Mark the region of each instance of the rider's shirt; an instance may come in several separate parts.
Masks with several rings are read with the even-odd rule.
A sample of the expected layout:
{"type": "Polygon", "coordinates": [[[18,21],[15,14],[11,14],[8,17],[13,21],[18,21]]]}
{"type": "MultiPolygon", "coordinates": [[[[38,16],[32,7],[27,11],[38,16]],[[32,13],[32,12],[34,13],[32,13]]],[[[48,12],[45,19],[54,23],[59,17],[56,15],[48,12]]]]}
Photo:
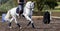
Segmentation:
{"type": "Polygon", "coordinates": [[[24,2],[24,0],[19,0],[19,2],[24,2]]]}
{"type": "Polygon", "coordinates": [[[24,4],[24,0],[19,0],[20,4],[19,2],[19,5],[24,4]]]}

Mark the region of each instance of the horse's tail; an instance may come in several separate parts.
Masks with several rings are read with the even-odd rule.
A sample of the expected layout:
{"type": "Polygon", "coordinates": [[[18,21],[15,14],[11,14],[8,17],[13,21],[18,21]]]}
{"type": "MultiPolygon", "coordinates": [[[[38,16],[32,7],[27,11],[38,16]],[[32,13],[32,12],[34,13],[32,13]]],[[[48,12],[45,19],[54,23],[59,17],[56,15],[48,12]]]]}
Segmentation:
{"type": "Polygon", "coordinates": [[[5,18],[9,18],[10,16],[10,11],[8,11],[5,17],[5,18]]]}

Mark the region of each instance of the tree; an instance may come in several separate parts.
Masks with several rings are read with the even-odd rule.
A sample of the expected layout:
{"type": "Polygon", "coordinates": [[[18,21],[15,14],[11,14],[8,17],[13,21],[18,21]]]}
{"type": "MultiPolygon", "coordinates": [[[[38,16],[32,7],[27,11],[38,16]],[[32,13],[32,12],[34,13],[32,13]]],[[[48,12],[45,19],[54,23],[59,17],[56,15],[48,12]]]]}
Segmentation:
{"type": "Polygon", "coordinates": [[[38,10],[41,11],[43,9],[45,0],[36,0],[38,10]]]}
{"type": "Polygon", "coordinates": [[[0,4],[4,4],[8,1],[10,0],[0,0],[0,4]]]}
{"type": "Polygon", "coordinates": [[[51,8],[54,9],[57,5],[58,7],[57,1],[55,0],[36,0],[38,10],[41,11],[42,11],[42,10],[44,7],[44,5],[48,5],[50,8],[51,10],[51,8]]]}
{"type": "Polygon", "coordinates": [[[45,5],[47,5],[51,8],[49,9],[54,9],[57,5],[58,7],[57,1],[55,0],[48,0],[50,1],[47,0],[45,3],[45,5]]]}
{"type": "Polygon", "coordinates": [[[13,0],[14,4],[17,6],[18,5],[17,0],[13,0]]]}

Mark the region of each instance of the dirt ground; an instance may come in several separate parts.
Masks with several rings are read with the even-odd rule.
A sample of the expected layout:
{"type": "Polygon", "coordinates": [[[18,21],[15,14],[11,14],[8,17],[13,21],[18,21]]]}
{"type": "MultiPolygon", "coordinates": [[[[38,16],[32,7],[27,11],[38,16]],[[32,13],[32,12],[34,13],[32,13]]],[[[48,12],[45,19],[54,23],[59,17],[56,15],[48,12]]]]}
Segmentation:
{"type": "MultiPolygon", "coordinates": [[[[45,24],[43,23],[43,19],[39,18],[37,19],[33,19],[35,27],[37,28],[34,29],[30,26],[32,25],[28,26],[27,25],[29,21],[25,20],[27,19],[22,18],[21,17],[18,21],[22,27],[22,29],[19,29],[13,21],[12,23],[12,27],[14,28],[10,29],[8,27],[8,23],[7,22],[3,22],[5,23],[0,22],[0,31],[60,31],[60,19],[54,19],[49,23],[51,24],[45,24]]],[[[1,17],[0,20],[1,22],[1,17]]]]}

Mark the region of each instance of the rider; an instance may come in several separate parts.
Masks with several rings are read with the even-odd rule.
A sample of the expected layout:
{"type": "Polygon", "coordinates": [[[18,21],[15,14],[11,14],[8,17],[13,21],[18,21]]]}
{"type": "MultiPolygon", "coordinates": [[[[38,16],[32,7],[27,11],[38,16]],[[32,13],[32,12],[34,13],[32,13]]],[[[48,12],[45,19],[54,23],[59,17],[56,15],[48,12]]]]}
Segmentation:
{"type": "Polygon", "coordinates": [[[20,14],[19,15],[23,13],[23,11],[25,0],[18,0],[18,6],[19,4],[18,8],[20,9],[16,10],[19,12],[16,12],[20,14]]]}

